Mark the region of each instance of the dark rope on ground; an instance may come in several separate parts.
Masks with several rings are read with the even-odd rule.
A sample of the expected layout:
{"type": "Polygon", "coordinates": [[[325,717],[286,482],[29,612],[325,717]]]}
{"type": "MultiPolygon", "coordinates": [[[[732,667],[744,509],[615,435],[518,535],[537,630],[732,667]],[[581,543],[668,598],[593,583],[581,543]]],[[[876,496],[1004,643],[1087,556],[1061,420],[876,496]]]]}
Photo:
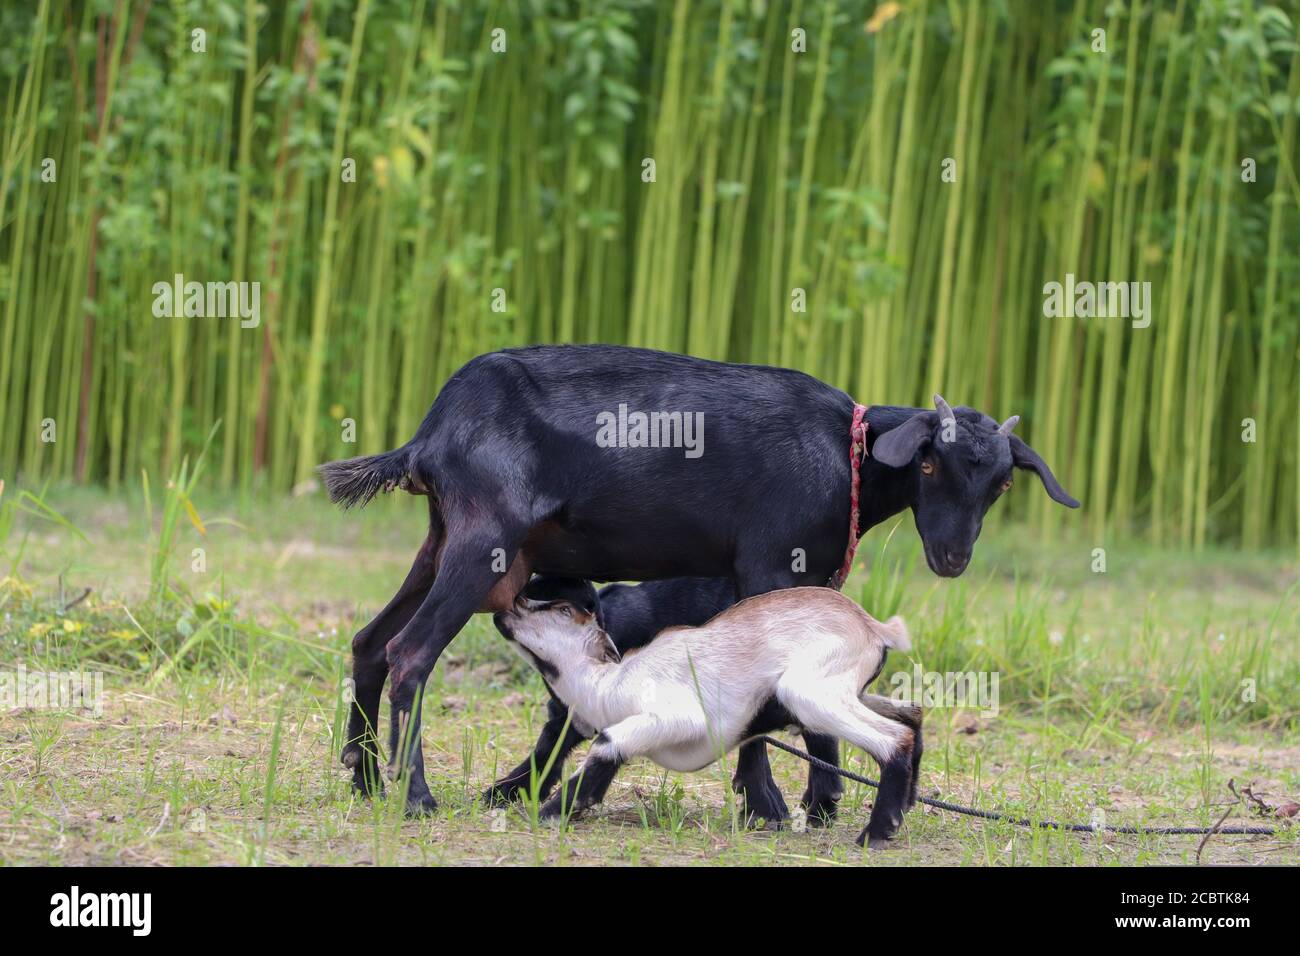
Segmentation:
{"type": "MultiPolygon", "coordinates": [[[[1276,831],[1271,827],[1259,826],[1172,827],[1094,826],[1090,824],[1064,823],[1048,820],[1032,820],[995,811],[983,810],[919,795],[918,801],[933,808],[984,819],[1008,822],[1022,827],[1060,830],[1074,832],[1095,832],[1102,831],[1123,834],[1152,835],[1184,835],[1207,834],[1242,835],[1275,835],[1276,831]]],[[[879,782],[847,770],[813,756],[770,736],[762,736],[757,739],[807,762],[817,768],[878,789],[879,782]]]]}

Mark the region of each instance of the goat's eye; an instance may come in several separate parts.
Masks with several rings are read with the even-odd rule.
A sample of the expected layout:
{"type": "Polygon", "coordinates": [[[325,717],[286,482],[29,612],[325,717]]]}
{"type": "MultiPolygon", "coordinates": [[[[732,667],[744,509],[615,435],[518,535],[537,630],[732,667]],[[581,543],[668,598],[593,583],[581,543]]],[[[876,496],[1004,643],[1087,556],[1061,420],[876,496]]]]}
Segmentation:
{"type": "Polygon", "coordinates": [[[923,460],[921,464],[921,473],[928,476],[933,474],[934,470],[934,466],[932,462],[925,460],[923,460]]]}
{"type": "Polygon", "coordinates": [[[561,604],[557,606],[559,610],[565,617],[572,617],[573,613],[573,608],[567,604],[561,604]]]}

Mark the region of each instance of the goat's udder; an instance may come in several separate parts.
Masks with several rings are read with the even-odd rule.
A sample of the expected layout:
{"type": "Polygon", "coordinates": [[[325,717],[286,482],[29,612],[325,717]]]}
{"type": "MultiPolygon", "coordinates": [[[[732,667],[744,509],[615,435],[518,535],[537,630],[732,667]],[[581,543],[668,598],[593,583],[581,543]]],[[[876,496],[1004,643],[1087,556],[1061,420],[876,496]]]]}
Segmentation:
{"type": "Polygon", "coordinates": [[[477,610],[481,613],[492,613],[506,611],[512,607],[516,598],[527,583],[531,574],[531,563],[526,555],[519,553],[505,575],[494,585],[482,604],[477,610]]]}

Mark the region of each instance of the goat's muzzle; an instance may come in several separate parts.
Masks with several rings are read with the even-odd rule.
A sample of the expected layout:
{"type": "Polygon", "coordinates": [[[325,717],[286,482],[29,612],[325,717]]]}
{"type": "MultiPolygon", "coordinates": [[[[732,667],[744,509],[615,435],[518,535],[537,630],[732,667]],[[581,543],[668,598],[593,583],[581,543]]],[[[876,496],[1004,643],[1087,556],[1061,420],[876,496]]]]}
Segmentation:
{"type": "Polygon", "coordinates": [[[924,549],[927,562],[933,572],[942,577],[957,577],[961,575],[968,565],[971,558],[971,550],[962,551],[937,546],[933,548],[927,545],[924,549]]]}
{"type": "Polygon", "coordinates": [[[513,623],[518,620],[520,616],[514,608],[503,611],[499,611],[493,614],[492,619],[495,626],[501,635],[509,640],[514,641],[513,630],[513,623]]]}

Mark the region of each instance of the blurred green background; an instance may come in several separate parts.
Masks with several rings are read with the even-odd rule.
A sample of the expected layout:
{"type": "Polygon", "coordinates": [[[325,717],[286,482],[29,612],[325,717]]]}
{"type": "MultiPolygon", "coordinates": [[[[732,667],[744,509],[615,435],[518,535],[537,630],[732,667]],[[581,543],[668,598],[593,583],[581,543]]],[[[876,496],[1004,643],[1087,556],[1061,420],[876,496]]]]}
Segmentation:
{"type": "MultiPolygon", "coordinates": [[[[1155,544],[1290,547],[1299,540],[1300,312],[1300,64],[1295,3],[872,0],[526,0],[522,2],[29,0],[0,7],[0,477],[95,481],[116,489],[173,469],[221,422],[208,455],[207,481],[244,492],[287,492],[323,460],[393,447],[411,435],[444,379],[475,353],[538,341],[608,341],[802,368],[870,402],[928,404],[933,390],[999,417],[1022,414],[1021,430],[1086,506],[1081,521],[1096,539],[1140,534],[1155,544]],[[260,325],[229,318],[155,318],[153,286],[181,272],[187,280],[260,282],[260,325]],[[1152,283],[1151,321],[1044,317],[1044,283],[1078,280],[1152,283]],[[356,443],[343,442],[344,420],[356,421],[356,443]]],[[[1039,494],[1012,503],[1048,537],[1065,515],[1039,494]]]]}

